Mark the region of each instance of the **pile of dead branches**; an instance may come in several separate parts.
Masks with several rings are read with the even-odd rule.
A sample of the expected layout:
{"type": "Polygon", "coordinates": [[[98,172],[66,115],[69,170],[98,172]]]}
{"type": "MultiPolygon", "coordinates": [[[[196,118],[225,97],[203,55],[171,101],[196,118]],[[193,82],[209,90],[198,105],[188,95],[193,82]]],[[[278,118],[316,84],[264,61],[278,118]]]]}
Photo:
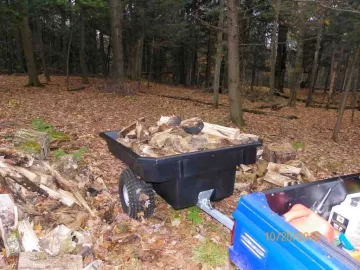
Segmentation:
{"type": "Polygon", "coordinates": [[[83,258],[80,253],[92,246],[91,235],[83,229],[86,219],[96,216],[96,212],[89,206],[87,199],[95,192],[106,190],[106,186],[100,177],[96,177],[91,167],[79,166],[76,158],[72,155],[64,155],[51,165],[48,161],[35,159],[33,155],[26,154],[12,149],[0,149],[0,226],[2,245],[6,252],[6,257],[19,256],[17,269],[42,269],[45,264],[57,263],[64,269],[83,269],[83,258]],[[39,238],[35,226],[42,226],[41,231],[43,235],[39,238]],[[34,268],[27,268],[30,264],[34,268]]]}
{"type": "Polygon", "coordinates": [[[240,129],[226,127],[205,122],[198,117],[182,120],[177,116],[162,116],[156,125],[146,126],[144,118],[139,119],[120,131],[118,137],[118,142],[128,147],[141,156],[155,157],[168,156],[185,153],[213,149],[242,144],[255,143],[259,141],[259,136],[249,134],[241,133],[240,129]]]}

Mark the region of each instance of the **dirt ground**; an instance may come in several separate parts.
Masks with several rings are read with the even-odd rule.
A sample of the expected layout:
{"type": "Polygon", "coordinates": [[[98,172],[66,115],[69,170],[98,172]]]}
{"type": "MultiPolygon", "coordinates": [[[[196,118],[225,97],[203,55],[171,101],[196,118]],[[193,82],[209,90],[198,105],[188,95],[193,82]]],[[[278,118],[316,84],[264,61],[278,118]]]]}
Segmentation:
{"type": "MultiPolygon", "coordinates": [[[[215,110],[212,106],[196,102],[156,96],[165,95],[187,97],[212,103],[212,95],[203,91],[153,84],[147,89],[144,82],[139,95],[124,97],[102,91],[104,85],[100,79],[91,78],[90,83],[83,91],[66,92],[65,77],[53,76],[50,84],[43,88],[24,88],[28,78],[24,76],[9,76],[1,75],[0,80],[0,147],[7,146],[16,128],[31,127],[31,121],[37,117],[41,117],[61,131],[72,136],[71,141],[61,146],[61,151],[70,152],[86,147],[84,162],[98,169],[113,195],[117,197],[117,185],[120,171],[126,166],[110,154],[104,141],[99,136],[99,132],[107,130],[118,130],[141,116],[154,123],[162,116],[175,114],[184,119],[197,116],[208,122],[230,126],[227,94],[220,96],[221,107],[215,110]]],[[[111,224],[103,223],[99,224],[89,220],[86,229],[90,230],[96,242],[94,249],[95,257],[104,261],[107,269],[232,269],[226,251],[230,238],[230,232],[206,215],[193,208],[175,211],[157,196],[156,200],[157,206],[154,216],[143,222],[133,221],[123,214],[119,203],[115,208],[115,219],[111,224]]],[[[289,142],[298,147],[298,156],[308,167],[317,179],[322,179],[330,176],[360,172],[360,111],[355,111],[354,122],[351,122],[351,110],[346,110],[342,124],[339,143],[332,142],[331,138],[338,111],[315,108],[305,108],[303,103],[298,102],[296,108],[285,107],[277,111],[269,109],[262,110],[283,115],[294,115],[299,118],[291,120],[273,116],[248,113],[244,114],[246,125],[245,132],[259,135],[265,144],[272,142],[289,142]]],[[[235,208],[240,196],[239,192],[235,192],[233,196],[215,204],[216,208],[230,215],[235,208]]],[[[259,88],[243,103],[246,108],[256,108],[267,103],[259,98],[264,97],[264,89],[259,88]]],[[[100,209],[105,204],[100,194],[92,203],[100,209]]],[[[314,94],[315,100],[322,101],[324,94],[320,91],[314,94]]],[[[71,78],[72,85],[81,85],[81,78],[71,78]]],[[[274,102],[278,104],[286,104],[286,99],[277,97],[274,102]]],[[[305,98],[305,91],[300,90],[297,97],[305,98]]]]}

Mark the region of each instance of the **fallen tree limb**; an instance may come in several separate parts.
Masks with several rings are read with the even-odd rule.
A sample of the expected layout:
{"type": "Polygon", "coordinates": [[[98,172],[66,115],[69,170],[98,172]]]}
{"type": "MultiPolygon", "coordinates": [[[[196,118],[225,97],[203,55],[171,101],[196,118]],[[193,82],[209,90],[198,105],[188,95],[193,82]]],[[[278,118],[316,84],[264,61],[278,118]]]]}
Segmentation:
{"type": "MultiPolygon", "coordinates": [[[[186,97],[182,97],[158,94],[153,94],[141,91],[139,92],[141,93],[145,93],[145,94],[157,96],[167,98],[180,100],[189,101],[197,103],[206,105],[213,106],[213,103],[191,98],[186,97]]],[[[289,119],[298,119],[298,117],[294,115],[282,115],[270,112],[267,112],[253,109],[249,109],[243,108],[243,111],[246,112],[250,113],[255,114],[267,115],[277,117],[289,119]]],[[[219,104],[219,106],[225,107],[229,107],[228,106],[223,104],[219,104]]]]}
{"type": "Polygon", "coordinates": [[[86,87],[83,86],[79,87],[66,90],[68,91],[78,91],[86,89],[84,88],[86,87]]]}
{"type": "MultiPolygon", "coordinates": [[[[322,103],[315,103],[313,102],[310,107],[317,108],[322,108],[326,109],[326,104],[322,103]]],[[[289,97],[282,93],[275,93],[276,96],[281,97],[287,99],[289,99],[289,97]]],[[[306,101],[305,99],[297,98],[297,101],[304,103],[306,103],[306,101]]],[[[329,109],[332,109],[337,110],[338,108],[338,106],[330,106],[329,109]]],[[[352,107],[348,105],[344,107],[346,108],[344,109],[352,109],[352,107]]],[[[360,109],[360,106],[354,108],[359,109],[360,109]]]]}

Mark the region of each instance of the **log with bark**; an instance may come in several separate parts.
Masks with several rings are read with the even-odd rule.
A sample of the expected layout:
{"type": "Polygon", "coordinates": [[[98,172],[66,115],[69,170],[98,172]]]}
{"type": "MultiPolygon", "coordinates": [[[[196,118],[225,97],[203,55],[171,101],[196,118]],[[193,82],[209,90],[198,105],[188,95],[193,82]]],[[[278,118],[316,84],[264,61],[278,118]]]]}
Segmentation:
{"type": "Polygon", "coordinates": [[[265,146],[263,154],[263,158],[268,161],[270,162],[279,163],[284,163],[290,160],[292,160],[296,159],[296,151],[292,146],[290,143],[286,143],[282,144],[274,143],[275,144],[270,144],[265,146]]]}
{"type": "Polygon", "coordinates": [[[0,194],[0,228],[1,236],[3,243],[5,247],[6,255],[9,257],[17,254],[22,251],[17,236],[18,214],[18,210],[11,198],[8,194],[0,194]]]}
{"type": "Polygon", "coordinates": [[[41,132],[33,130],[21,129],[16,132],[14,139],[14,145],[16,149],[34,154],[35,158],[42,160],[46,159],[48,155],[49,151],[49,145],[50,139],[48,134],[44,132],[41,132]]]}

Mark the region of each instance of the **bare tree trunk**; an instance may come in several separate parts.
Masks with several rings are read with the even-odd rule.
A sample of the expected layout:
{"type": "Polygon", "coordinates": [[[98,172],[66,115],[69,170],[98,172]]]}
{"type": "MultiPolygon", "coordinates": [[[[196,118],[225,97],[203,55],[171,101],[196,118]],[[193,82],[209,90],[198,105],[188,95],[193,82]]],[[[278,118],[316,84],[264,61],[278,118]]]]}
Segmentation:
{"type": "Polygon", "coordinates": [[[339,110],[337,119],[332,138],[335,142],[339,142],[339,133],[343,116],[347,99],[347,96],[350,90],[353,76],[356,64],[359,57],[360,52],[360,48],[359,46],[356,50],[355,55],[352,62],[346,86],[345,91],[342,98],[341,103],[339,106],[339,110]]]}
{"type": "Polygon", "coordinates": [[[286,71],[287,48],[286,44],[287,42],[288,27],[285,22],[283,22],[279,17],[279,32],[278,36],[277,57],[276,61],[275,80],[275,88],[279,90],[281,92],[283,92],[285,75],[286,71]]]}
{"type": "Polygon", "coordinates": [[[123,23],[122,21],[124,6],[124,0],[110,0],[110,7],[112,39],[113,61],[113,66],[111,74],[112,79],[116,81],[122,87],[125,78],[124,69],[123,43],[122,36],[123,23]]]}
{"type": "Polygon", "coordinates": [[[272,30],[271,47],[271,55],[270,59],[271,63],[270,82],[270,93],[269,91],[270,98],[272,98],[274,94],[275,90],[275,79],[276,59],[276,54],[277,50],[276,45],[277,36],[276,35],[277,31],[277,27],[280,9],[281,4],[281,0],[274,0],[273,3],[275,13],[275,17],[274,17],[272,30]]]}
{"type": "Polygon", "coordinates": [[[240,127],[244,126],[244,122],[242,110],[242,106],[241,93],[239,87],[239,43],[238,16],[236,0],[228,0],[228,80],[229,88],[230,110],[230,116],[233,123],[240,127]]]}
{"type": "Polygon", "coordinates": [[[205,86],[207,88],[209,88],[211,77],[211,70],[212,60],[211,62],[212,56],[212,50],[211,45],[212,41],[211,36],[211,32],[209,32],[207,51],[207,58],[206,69],[205,86]]]}
{"type": "Polygon", "coordinates": [[[70,35],[68,43],[67,53],[66,62],[66,72],[67,80],[66,78],[67,87],[67,91],[71,90],[70,89],[70,81],[69,77],[70,59],[71,46],[73,34],[73,29],[71,25],[71,20],[70,22],[70,35]]]}
{"type": "Polygon", "coordinates": [[[21,40],[21,34],[18,26],[16,24],[15,29],[16,49],[17,65],[17,71],[21,73],[22,73],[26,70],[24,68],[23,55],[23,50],[21,40]]]}
{"type": "Polygon", "coordinates": [[[83,14],[83,11],[80,11],[80,53],[79,51],[80,59],[80,64],[82,75],[82,80],[83,84],[88,84],[89,82],[88,77],[88,73],[86,60],[85,51],[86,40],[85,33],[85,26],[83,14]]]}
{"type": "MultiPolygon", "coordinates": [[[[223,49],[223,32],[218,30],[217,35],[216,55],[215,62],[215,68],[214,79],[213,88],[214,94],[213,98],[214,108],[218,108],[219,93],[220,81],[221,69],[221,65],[223,49]]],[[[220,10],[219,17],[218,28],[222,29],[224,24],[224,1],[226,0],[220,0],[220,10]]]]}
{"type": "MultiPolygon", "coordinates": [[[[63,47],[63,53],[62,51],[63,56],[63,60],[62,65],[63,63],[63,70],[66,72],[68,72],[68,63],[67,58],[68,52],[68,44],[66,26],[66,7],[64,7],[64,10],[61,22],[62,22],[61,27],[62,27],[63,35],[62,39],[63,47]]],[[[70,18],[69,18],[70,20],[72,19],[70,18]]]]}
{"type": "Polygon", "coordinates": [[[103,76],[106,77],[107,75],[107,67],[105,51],[104,42],[104,36],[102,31],[100,31],[99,38],[100,46],[99,50],[101,66],[101,71],[103,76]]]}
{"type": "Polygon", "coordinates": [[[40,18],[39,16],[36,16],[37,32],[37,36],[39,48],[41,59],[42,66],[44,74],[46,81],[46,83],[49,83],[51,81],[48,69],[46,64],[46,60],[44,48],[42,36],[42,30],[40,18]]]}
{"type": "MultiPolygon", "coordinates": [[[[329,109],[331,103],[334,90],[334,87],[336,75],[337,66],[336,55],[335,47],[333,46],[333,50],[332,59],[330,70],[330,84],[328,93],[328,97],[326,105],[326,109],[329,109]]],[[[334,41],[333,44],[334,45],[334,41]]]]}
{"type": "Polygon", "coordinates": [[[302,3],[298,2],[299,10],[299,20],[297,25],[298,27],[298,33],[299,31],[297,42],[297,49],[295,61],[294,71],[292,80],[292,84],[289,101],[288,102],[288,106],[292,107],[296,107],[297,93],[297,89],[300,83],[302,72],[303,53],[304,41],[304,32],[305,28],[304,24],[305,22],[303,18],[304,16],[303,12],[304,14],[302,3]]]}
{"type": "Polygon", "coordinates": [[[353,89],[352,96],[352,115],[351,119],[352,123],[354,121],[354,117],[356,104],[357,88],[358,83],[359,79],[358,74],[359,76],[359,68],[358,68],[355,73],[355,74],[354,78],[355,77],[353,89]]]}
{"type": "Polygon", "coordinates": [[[152,79],[152,75],[153,63],[154,53],[155,41],[154,37],[153,37],[151,49],[150,62],[148,77],[147,88],[151,87],[150,86],[150,82],[152,79]]]}
{"type": "Polygon", "coordinates": [[[191,65],[191,70],[190,85],[192,85],[192,86],[196,84],[196,74],[197,66],[198,50],[197,45],[196,45],[193,50],[191,65]]]}
{"type": "Polygon", "coordinates": [[[37,87],[41,86],[41,84],[38,78],[37,70],[34,58],[32,42],[32,35],[31,30],[29,24],[28,17],[27,15],[23,17],[22,26],[22,39],[23,47],[25,54],[27,67],[29,78],[28,86],[33,86],[37,87]]]}
{"type": "Polygon", "coordinates": [[[320,22],[322,23],[318,26],[318,30],[316,42],[316,46],[313,63],[311,76],[310,79],[310,84],[308,90],[308,94],[306,102],[306,107],[308,107],[310,106],[312,101],[312,97],[313,89],[315,88],[316,78],[318,67],[319,59],[319,55],[321,44],[323,32],[322,17],[320,17],[320,22]]]}
{"type": "Polygon", "coordinates": [[[330,76],[331,70],[331,68],[328,69],[330,70],[328,70],[326,79],[324,89],[324,95],[326,93],[328,86],[330,76]]]}

